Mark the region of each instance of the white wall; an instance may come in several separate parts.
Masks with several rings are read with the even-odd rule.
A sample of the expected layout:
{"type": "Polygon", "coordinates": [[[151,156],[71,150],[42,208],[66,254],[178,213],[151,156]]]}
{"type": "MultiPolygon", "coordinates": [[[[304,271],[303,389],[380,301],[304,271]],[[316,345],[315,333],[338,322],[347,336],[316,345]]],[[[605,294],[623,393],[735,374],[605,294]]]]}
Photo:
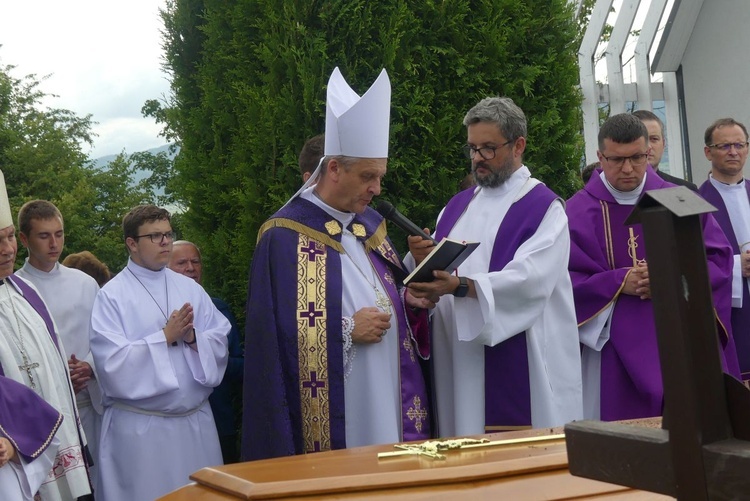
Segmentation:
{"type": "MultiPolygon", "coordinates": [[[[711,167],[703,152],[705,130],[716,118],[731,117],[750,127],[750,2],[746,0],[705,0],[684,54],[682,67],[689,146],[688,154],[691,160],[692,179],[699,187],[706,179],[711,167]]],[[[746,165],[745,177],[750,176],[750,165],[746,165]]]]}

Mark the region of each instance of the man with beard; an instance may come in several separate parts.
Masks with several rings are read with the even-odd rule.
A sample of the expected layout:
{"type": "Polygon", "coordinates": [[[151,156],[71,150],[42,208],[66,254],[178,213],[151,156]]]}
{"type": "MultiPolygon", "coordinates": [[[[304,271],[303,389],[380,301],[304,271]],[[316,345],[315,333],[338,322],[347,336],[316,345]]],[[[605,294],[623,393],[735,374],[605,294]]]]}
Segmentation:
{"type": "MultiPolygon", "coordinates": [[[[568,223],[562,199],[533,177],[522,159],[526,144],[526,120],[523,112],[510,98],[484,98],[466,114],[463,123],[467,126],[468,140],[464,150],[472,162],[472,171],[477,185],[454,195],[438,218],[435,237],[480,242],[479,246],[453,275],[437,270],[433,282],[409,284],[409,291],[417,298],[440,299],[432,318],[433,353],[439,436],[456,436],[523,428],[557,426],[582,417],[582,393],[580,356],[571,283],[567,270],[569,247],[568,223]]],[[[410,243],[414,260],[420,263],[429,250],[430,243],[410,236],[410,243]]]]}

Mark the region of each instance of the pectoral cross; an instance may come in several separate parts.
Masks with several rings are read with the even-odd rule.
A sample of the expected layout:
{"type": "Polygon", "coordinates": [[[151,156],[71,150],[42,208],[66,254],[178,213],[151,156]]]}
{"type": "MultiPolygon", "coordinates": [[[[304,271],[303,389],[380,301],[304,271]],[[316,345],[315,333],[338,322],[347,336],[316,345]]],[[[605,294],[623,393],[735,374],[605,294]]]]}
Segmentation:
{"type": "Polygon", "coordinates": [[[384,313],[392,314],[391,303],[390,299],[379,290],[380,289],[375,288],[376,300],[376,306],[381,309],[384,313]]]}
{"type": "Polygon", "coordinates": [[[25,371],[29,379],[30,385],[32,389],[36,389],[35,381],[33,376],[31,370],[39,367],[39,363],[29,361],[25,353],[22,353],[23,365],[18,365],[19,369],[25,371]]]}

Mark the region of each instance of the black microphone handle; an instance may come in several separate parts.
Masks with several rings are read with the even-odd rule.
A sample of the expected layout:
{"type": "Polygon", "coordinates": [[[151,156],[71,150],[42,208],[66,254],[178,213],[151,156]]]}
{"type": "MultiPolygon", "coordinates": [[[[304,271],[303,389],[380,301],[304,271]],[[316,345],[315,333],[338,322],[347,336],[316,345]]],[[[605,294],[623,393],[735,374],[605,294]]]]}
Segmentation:
{"type": "Polygon", "coordinates": [[[429,235],[420,227],[413,223],[398,211],[394,209],[387,217],[387,219],[410,235],[421,237],[426,240],[431,240],[433,245],[437,245],[437,241],[429,235]]]}

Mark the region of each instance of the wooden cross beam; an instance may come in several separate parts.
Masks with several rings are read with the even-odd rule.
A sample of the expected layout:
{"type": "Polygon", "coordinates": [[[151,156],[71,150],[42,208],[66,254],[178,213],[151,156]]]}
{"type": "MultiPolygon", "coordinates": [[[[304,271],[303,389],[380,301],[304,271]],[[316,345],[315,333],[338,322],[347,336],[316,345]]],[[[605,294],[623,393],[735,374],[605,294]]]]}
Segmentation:
{"type": "Polygon", "coordinates": [[[664,413],[662,429],[658,430],[594,421],[568,423],[565,428],[570,472],[575,475],[692,500],[739,499],[750,492],[750,392],[738,381],[722,372],[700,214],[717,210],[684,186],[646,192],[627,221],[631,224],[641,223],[643,227],[664,390],[664,413]]]}

